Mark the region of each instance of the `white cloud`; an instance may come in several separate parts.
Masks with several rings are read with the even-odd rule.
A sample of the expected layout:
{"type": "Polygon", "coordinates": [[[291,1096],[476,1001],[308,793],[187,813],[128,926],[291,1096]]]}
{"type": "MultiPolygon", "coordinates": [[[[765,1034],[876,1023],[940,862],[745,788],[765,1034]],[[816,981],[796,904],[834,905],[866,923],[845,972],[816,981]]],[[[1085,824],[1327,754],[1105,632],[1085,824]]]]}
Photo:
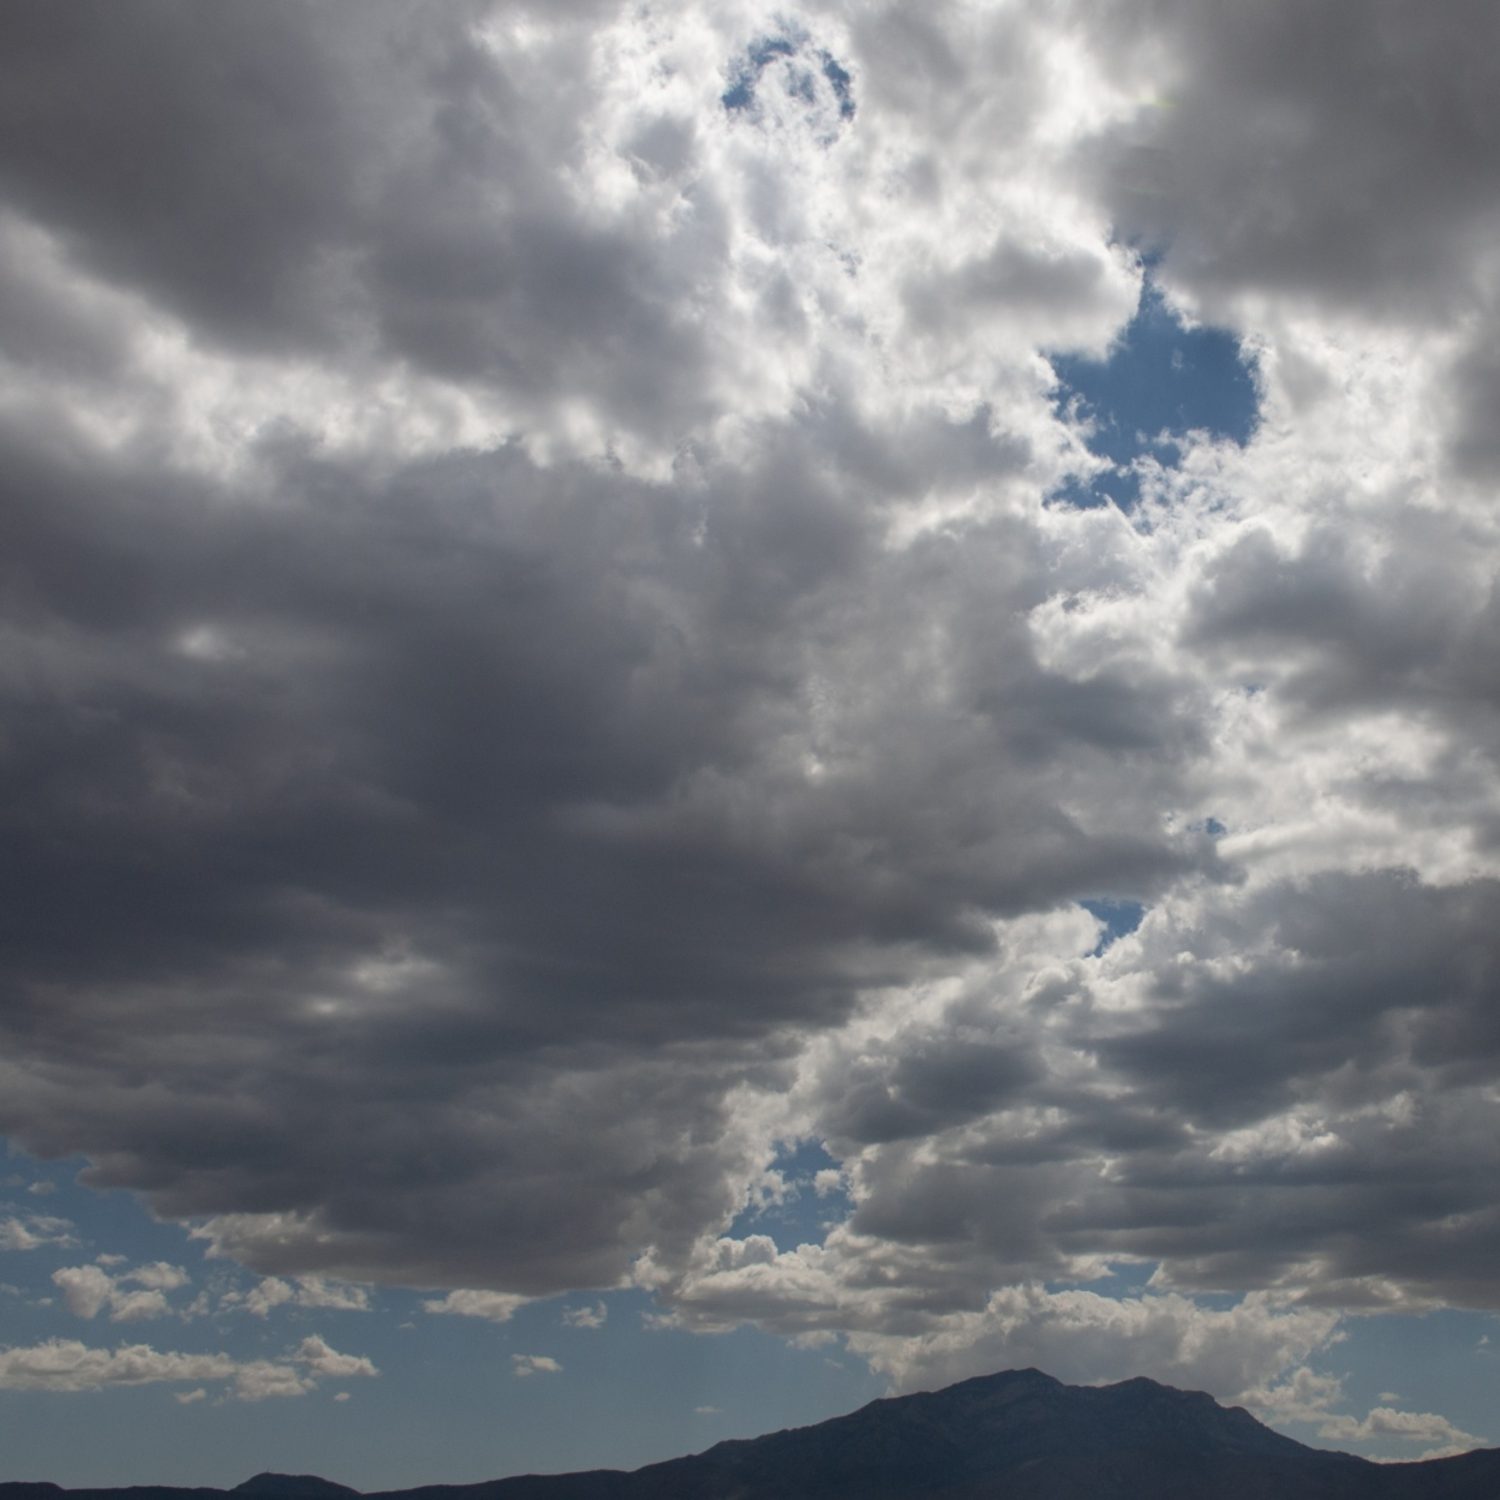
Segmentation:
{"type": "MultiPolygon", "coordinates": [[[[320,1379],[378,1375],[375,1365],[366,1358],[340,1354],[314,1335],[304,1340],[288,1361],[263,1360],[239,1361],[224,1353],[193,1354],[159,1351],[148,1345],[123,1345],[112,1350],[88,1347],[78,1341],[53,1339],[32,1347],[0,1349],[0,1389],[76,1392],[159,1383],[227,1383],[235,1398],[248,1401],[304,1395],[313,1390],[320,1379]]],[[[184,1404],[202,1400],[204,1392],[194,1389],[177,1396],[184,1404]]]]}
{"type": "Polygon", "coordinates": [[[138,1266],[118,1278],[144,1288],[166,1292],[180,1289],[189,1285],[191,1280],[184,1268],[160,1261],[138,1266]]]}
{"type": "Polygon", "coordinates": [[[10,1216],[0,1220],[0,1250],[25,1251],[50,1246],[69,1246],[75,1243],[72,1234],[73,1226],[70,1221],[56,1217],[40,1215],[26,1215],[22,1217],[10,1216]]]}
{"type": "Polygon", "coordinates": [[[584,1329],[596,1329],[603,1326],[607,1320],[608,1309],[604,1301],[590,1305],[586,1304],[563,1309],[562,1321],[565,1326],[584,1329]]]}
{"type": "Polygon", "coordinates": [[[273,1309],[295,1300],[295,1289],[286,1281],[272,1276],[261,1280],[247,1293],[242,1294],[234,1292],[227,1293],[220,1301],[220,1307],[238,1307],[256,1317],[266,1318],[273,1309]]]}
{"type": "Polygon", "coordinates": [[[1318,1430],[1319,1436],[1333,1442],[1376,1442],[1383,1439],[1426,1445],[1423,1458],[1439,1457],[1470,1450],[1481,1445],[1483,1440],[1461,1429],[1440,1414],[1404,1411],[1382,1406],[1372,1409],[1363,1420],[1345,1416],[1330,1416],[1323,1421],[1318,1430]]]}
{"type": "Polygon", "coordinates": [[[315,1386],[310,1374],[289,1364],[260,1360],[238,1365],[233,1373],[233,1391],[236,1399],[247,1402],[295,1398],[308,1394],[315,1386]]]}
{"type": "Polygon", "coordinates": [[[219,1298],[219,1308],[226,1311],[241,1310],[264,1320],[276,1308],[289,1305],[304,1308],[343,1311],[368,1311],[370,1306],[369,1292],[363,1287],[344,1282],[331,1281],[315,1274],[287,1280],[279,1277],[264,1277],[247,1292],[231,1290],[219,1298]]]}
{"type": "Polygon", "coordinates": [[[425,1299],[422,1304],[424,1310],[430,1314],[451,1315],[480,1318],[495,1322],[508,1322],[514,1314],[529,1299],[519,1296],[476,1289],[457,1289],[438,1299],[425,1299]]]}
{"type": "Polygon", "coordinates": [[[317,1276],[304,1276],[297,1279],[296,1303],[299,1307],[338,1311],[368,1311],[370,1307],[370,1296],[367,1288],[349,1283],[331,1281],[317,1276]]]}
{"type": "Polygon", "coordinates": [[[536,1374],[556,1374],[562,1372],[562,1365],[555,1359],[548,1356],[524,1354],[512,1355],[513,1374],[518,1378],[526,1378],[536,1374]]]}
{"type": "Polygon", "coordinates": [[[91,1348],[75,1340],[54,1339],[29,1348],[0,1349],[0,1389],[78,1392],[113,1386],[171,1382],[226,1381],[234,1378],[239,1367],[225,1354],[188,1354],[160,1352],[147,1345],[130,1345],[111,1350],[91,1348]]]}
{"type": "Polygon", "coordinates": [[[96,1266],[81,1266],[59,1269],[52,1274],[51,1280],[62,1290],[67,1307],[76,1316],[90,1320],[109,1303],[115,1291],[114,1281],[108,1274],[96,1266]]]}
{"type": "Polygon", "coordinates": [[[306,1366],[311,1375],[327,1378],[343,1378],[378,1375],[378,1371],[368,1358],[341,1354],[334,1350],[320,1336],[312,1335],[303,1339],[296,1352],[294,1358],[306,1366]]]}
{"type": "Polygon", "coordinates": [[[59,1268],[50,1279],[62,1290],[66,1304],[73,1315],[90,1320],[107,1308],[111,1322],[141,1321],[166,1316],[173,1310],[164,1293],[187,1285],[189,1280],[183,1269],[158,1262],[113,1276],[96,1264],[59,1268]],[[125,1284],[134,1282],[138,1289],[131,1289],[125,1284]]]}

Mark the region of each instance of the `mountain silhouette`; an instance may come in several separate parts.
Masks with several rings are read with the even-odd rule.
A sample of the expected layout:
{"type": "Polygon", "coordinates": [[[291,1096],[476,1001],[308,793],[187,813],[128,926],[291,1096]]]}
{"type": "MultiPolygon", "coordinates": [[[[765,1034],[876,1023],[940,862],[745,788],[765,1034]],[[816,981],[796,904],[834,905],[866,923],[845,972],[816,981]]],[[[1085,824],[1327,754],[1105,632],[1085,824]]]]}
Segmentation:
{"type": "MultiPolygon", "coordinates": [[[[1496,1500],[1500,1495],[1500,1449],[1412,1463],[1383,1464],[1307,1446],[1269,1429],[1240,1408],[1224,1408],[1204,1393],[1182,1391],[1142,1378],[1104,1387],[1069,1386],[1033,1369],[974,1378],[939,1391],[879,1400],[843,1417],[754,1439],[724,1441],[701,1453],[626,1472],[604,1470],[379,1492],[379,1500],[1496,1500]]],[[[261,1474],[230,1491],[157,1488],[65,1490],[50,1484],[0,1484],[0,1500],[206,1500],[230,1494],[254,1500],[336,1500],[358,1492],[315,1477],[261,1474]]]]}
{"type": "Polygon", "coordinates": [[[339,1500],[343,1497],[356,1496],[360,1493],[346,1486],[311,1475],[288,1475],[271,1472],[262,1472],[236,1486],[230,1493],[251,1500],[339,1500]]]}

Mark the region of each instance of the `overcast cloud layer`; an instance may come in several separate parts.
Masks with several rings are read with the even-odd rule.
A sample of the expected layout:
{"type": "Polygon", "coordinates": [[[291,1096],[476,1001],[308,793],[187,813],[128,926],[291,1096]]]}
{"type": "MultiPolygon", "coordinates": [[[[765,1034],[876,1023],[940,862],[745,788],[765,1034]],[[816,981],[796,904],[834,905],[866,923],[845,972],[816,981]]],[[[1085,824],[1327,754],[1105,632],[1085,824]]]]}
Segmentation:
{"type": "MultiPolygon", "coordinates": [[[[1500,13],[1489,0],[886,6],[226,4],[10,1],[0,12],[0,693],[5,987],[0,1002],[0,1130],[37,1155],[87,1154],[94,1185],[127,1187],[257,1272],[428,1287],[438,1310],[504,1317],[520,1298],[641,1283],[686,1326],[840,1335],[903,1385],[1034,1361],[1069,1379],[1147,1371],[1235,1394],[1298,1364],[1350,1310],[1500,1305],[1500,602],[1498,576],[1500,13]],[[1241,339],[1260,405],[1248,443],[1182,431],[1141,465],[1135,509],[1069,503],[1099,464],[1051,361],[1106,354],[1135,313],[1148,270],[1172,310],[1241,339]],[[777,1154],[810,1140],[839,1164],[826,1241],[792,1248],[728,1228],[746,1205],[784,1191],[777,1154]],[[1108,944],[1081,900],[1141,903],[1140,928],[1108,944]],[[1106,1297],[1110,1262],[1159,1266],[1147,1296],[1106,1297]]],[[[116,1379],[57,1350],[39,1381],[116,1379]]],[[[247,1380],[228,1363],[181,1378],[247,1380]]]]}

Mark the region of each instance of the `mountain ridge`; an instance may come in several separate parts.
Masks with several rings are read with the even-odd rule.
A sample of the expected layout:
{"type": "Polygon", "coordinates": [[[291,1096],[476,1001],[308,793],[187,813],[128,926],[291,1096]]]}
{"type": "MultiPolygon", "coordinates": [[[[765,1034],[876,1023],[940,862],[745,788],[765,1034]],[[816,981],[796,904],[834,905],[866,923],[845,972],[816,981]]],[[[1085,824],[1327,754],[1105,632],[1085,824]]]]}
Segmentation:
{"type": "Polygon", "coordinates": [[[1184,1391],[1141,1377],[1107,1386],[1069,1386],[1034,1368],[975,1377],[940,1390],[879,1399],[841,1417],[748,1439],[726,1439],[701,1452],[626,1471],[607,1469],[361,1492],[312,1475],[259,1474],[230,1490],[144,1486],[68,1490],[49,1483],[0,1483],[0,1500],[218,1500],[338,1500],[363,1494],[370,1500],[1142,1500],[1466,1500],[1493,1500],[1500,1495],[1500,1449],[1483,1449],[1455,1457],[1388,1465],[1308,1446],[1267,1427],[1241,1407],[1223,1407],[1206,1393],[1184,1391]]]}

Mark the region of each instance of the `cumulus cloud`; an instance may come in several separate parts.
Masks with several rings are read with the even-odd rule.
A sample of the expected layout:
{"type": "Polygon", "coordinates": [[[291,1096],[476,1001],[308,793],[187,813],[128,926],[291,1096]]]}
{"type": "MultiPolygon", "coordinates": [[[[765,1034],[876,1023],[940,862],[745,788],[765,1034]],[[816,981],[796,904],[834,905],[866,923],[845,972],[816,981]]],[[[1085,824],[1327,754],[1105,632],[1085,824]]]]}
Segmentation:
{"type": "Polygon", "coordinates": [[[51,1281],[60,1288],[69,1311],[80,1318],[91,1319],[107,1308],[112,1323],[147,1320],[168,1315],[172,1310],[165,1293],[186,1286],[190,1280],[182,1269],[163,1262],[156,1262],[113,1277],[97,1264],[60,1268],[52,1274],[51,1281]]]}
{"type": "Polygon", "coordinates": [[[562,1315],[562,1323],[568,1327],[584,1329],[596,1329],[603,1326],[607,1320],[608,1310],[606,1303],[601,1301],[594,1304],[565,1308],[562,1315]]]}
{"type": "MultiPolygon", "coordinates": [[[[1303,1365],[1272,1386],[1242,1392],[1241,1400],[1271,1420],[1314,1425],[1320,1438],[1343,1445],[1356,1444],[1422,1443],[1427,1446],[1421,1458],[1441,1457],[1475,1448],[1485,1440],[1462,1430],[1443,1415],[1405,1411],[1385,1404],[1372,1409],[1363,1419],[1330,1410],[1344,1401],[1343,1382],[1339,1377],[1318,1373],[1303,1365]]],[[[1380,1392],[1381,1403],[1393,1403],[1402,1399],[1396,1392],[1380,1392]]]]}
{"type": "Polygon", "coordinates": [[[122,1275],[119,1279],[147,1289],[165,1292],[180,1289],[190,1284],[190,1278],[183,1268],[166,1262],[158,1261],[139,1266],[122,1275]]]}
{"type": "Polygon", "coordinates": [[[278,1277],[265,1277],[247,1291],[232,1290],[223,1294],[218,1301],[219,1311],[243,1311],[264,1320],[277,1307],[287,1306],[344,1311],[368,1311],[370,1306],[370,1295],[366,1288],[313,1275],[286,1280],[278,1277]]]}
{"type": "Polygon", "coordinates": [[[516,1354],[512,1357],[513,1374],[518,1378],[526,1378],[538,1374],[554,1374],[561,1373],[563,1368],[559,1362],[552,1357],[526,1354],[516,1354]]]}
{"type": "MultiPolygon", "coordinates": [[[[76,1392],[159,1383],[225,1383],[234,1399],[249,1401],[306,1395],[323,1378],[371,1377],[380,1373],[367,1358],[340,1354],[319,1337],[311,1335],[285,1360],[238,1361],[223,1352],[198,1354],[158,1351],[149,1345],[122,1345],[112,1350],[89,1347],[76,1340],[53,1339],[32,1347],[0,1349],[0,1389],[76,1392]]],[[[187,1404],[202,1399],[204,1392],[196,1388],[176,1397],[187,1404]]]]}
{"type": "Polygon", "coordinates": [[[112,1350],[90,1348],[75,1340],[51,1340],[30,1348],[10,1348],[0,1351],[0,1385],[5,1388],[77,1392],[113,1386],[182,1381],[221,1381],[234,1379],[238,1367],[233,1359],[221,1354],[183,1354],[157,1351],[148,1345],[131,1345],[112,1350]]]}
{"type": "Polygon", "coordinates": [[[1482,1439],[1464,1431],[1439,1414],[1403,1411],[1386,1407],[1375,1407],[1362,1420],[1349,1417],[1330,1417],[1319,1426],[1319,1436],[1340,1443],[1388,1439],[1427,1445],[1421,1457],[1434,1458],[1468,1451],[1481,1445],[1482,1439]]]}
{"type": "Polygon", "coordinates": [[[438,1299],[424,1299],[422,1306],[426,1312],[439,1315],[452,1315],[479,1318],[495,1322],[508,1322],[514,1314],[529,1299],[502,1293],[472,1289],[457,1289],[438,1299]]]}
{"type": "Polygon", "coordinates": [[[73,1226],[70,1221],[53,1216],[28,1214],[21,1216],[12,1215],[0,1220],[0,1250],[13,1251],[26,1251],[48,1246],[69,1246],[76,1243],[72,1235],[73,1226]]]}
{"type": "MultiPolygon", "coordinates": [[[[1146,1371],[1229,1394],[1280,1388],[1347,1311],[1500,1303],[1495,988],[1500,906],[1500,548],[1492,502],[1497,297],[1493,5],[1011,6],[745,8],[601,3],[517,17],[506,5],[141,9],[13,4],[0,21],[0,431],[5,436],[3,825],[11,980],[0,1019],[0,1129],[42,1156],[87,1155],[85,1185],[129,1189],[262,1278],[224,1307],[359,1309],[367,1282],[423,1288],[426,1311],[506,1321],[530,1298],[643,1284],[685,1325],[842,1337],[901,1385],[1032,1358],[1061,1374],[1146,1371]],[[1177,429],[1138,459],[1131,507],[1070,503],[1101,465],[1059,356],[1118,357],[1147,284],[1169,318],[1222,323],[1244,353],[1259,408],[1243,440],[1177,429]],[[813,1188],[849,1214],[815,1245],[725,1233],[793,1145],[831,1153],[813,1188]],[[1160,1267],[1146,1295],[1101,1295],[1124,1264],[1160,1267]],[[1134,932],[1108,935],[1083,902],[1142,909],[1134,932]]],[[[75,1313],[140,1318],[165,1309],[174,1268],[59,1270],[75,1313]]],[[[322,1354],[230,1374],[246,1393],[295,1394],[322,1354]]],[[[68,1243],[63,1220],[0,1220],[0,1248],[68,1243]]]]}
{"type": "Polygon", "coordinates": [[[369,1358],[342,1354],[332,1349],[320,1336],[312,1335],[303,1339],[293,1357],[304,1365],[310,1376],[331,1378],[370,1377],[379,1373],[369,1358]]]}

